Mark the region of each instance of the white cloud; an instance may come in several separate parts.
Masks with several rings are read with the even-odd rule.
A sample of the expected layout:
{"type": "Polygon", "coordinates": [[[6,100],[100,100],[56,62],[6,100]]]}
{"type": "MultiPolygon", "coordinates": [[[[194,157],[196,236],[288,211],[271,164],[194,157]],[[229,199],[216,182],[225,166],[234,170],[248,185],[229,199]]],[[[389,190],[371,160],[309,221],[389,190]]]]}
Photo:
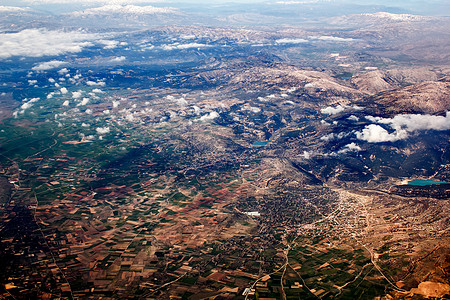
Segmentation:
{"type": "Polygon", "coordinates": [[[335,107],[328,107],[320,110],[322,114],[327,114],[332,115],[337,114],[345,110],[345,107],[339,105],[335,107]]]}
{"type": "Polygon", "coordinates": [[[342,149],[338,151],[338,154],[341,154],[353,151],[360,151],[362,150],[361,147],[356,144],[357,143],[352,142],[352,143],[345,145],[342,149]]]}
{"type": "Polygon", "coordinates": [[[250,111],[254,113],[258,113],[262,111],[261,110],[260,108],[246,105],[242,107],[241,110],[244,111],[250,111]]]}
{"type": "Polygon", "coordinates": [[[99,81],[97,82],[91,81],[90,80],[85,83],[89,86],[104,86],[106,85],[105,82],[99,81]]]}
{"type": "Polygon", "coordinates": [[[201,108],[195,105],[193,105],[192,108],[194,109],[194,113],[198,115],[200,114],[201,110],[201,108]]]}
{"type": "Polygon", "coordinates": [[[206,115],[204,115],[198,119],[200,120],[198,121],[204,122],[215,119],[215,118],[219,117],[219,114],[217,112],[213,111],[206,115]]]}
{"type": "Polygon", "coordinates": [[[349,38],[343,38],[331,36],[321,36],[317,37],[309,37],[309,38],[317,40],[327,41],[334,42],[348,42],[355,41],[355,39],[349,38]]]}
{"type": "Polygon", "coordinates": [[[189,105],[188,104],[188,103],[184,97],[177,98],[173,97],[175,96],[169,95],[165,98],[168,98],[166,99],[174,102],[181,106],[189,105]]]}
{"type": "Polygon", "coordinates": [[[320,1],[316,0],[309,0],[305,1],[280,1],[274,2],[277,4],[289,5],[302,4],[306,4],[317,3],[320,1]]]}
{"type": "Polygon", "coordinates": [[[135,3],[133,4],[142,3],[156,3],[165,2],[165,0],[23,0],[23,2],[25,2],[30,3],[35,5],[44,4],[75,4],[73,3],[88,4],[90,5],[95,4],[130,4],[135,3]]]}
{"type": "Polygon", "coordinates": [[[314,151],[304,151],[303,154],[298,155],[306,159],[310,159],[316,156],[324,155],[322,153],[314,151]]]}
{"type": "Polygon", "coordinates": [[[69,100],[65,100],[62,105],[65,106],[69,106],[70,103],[69,100]]]}
{"type": "Polygon", "coordinates": [[[0,12],[20,12],[29,11],[32,10],[28,7],[22,7],[4,6],[0,6],[0,12]]]}
{"type": "MultiPolygon", "coordinates": [[[[345,110],[349,109],[358,110],[362,110],[363,108],[355,105],[353,106],[343,105],[338,105],[335,107],[331,107],[331,106],[320,110],[322,114],[334,115],[344,111],[345,110]]],[[[306,88],[306,85],[305,86],[306,88]]]]}
{"type": "Polygon", "coordinates": [[[110,132],[110,128],[108,127],[98,127],[97,126],[96,131],[99,135],[106,134],[110,132]]]}
{"type": "Polygon", "coordinates": [[[130,122],[134,121],[134,117],[132,113],[128,113],[125,117],[126,120],[130,122]]]}
{"type": "Polygon", "coordinates": [[[83,106],[87,105],[90,100],[89,98],[83,98],[82,101],[76,106],[83,106]]]}
{"type": "Polygon", "coordinates": [[[63,75],[68,73],[70,71],[66,68],[63,68],[59,70],[58,73],[58,74],[63,75]]]}
{"type": "Polygon", "coordinates": [[[68,92],[67,88],[63,87],[61,89],[60,87],[60,92],[63,94],[67,94],[68,92]]]}
{"type": "Polygon", "coordinates": [[[14,56],[40,57],[45,56],[60,55],[66,53],[74,53],[81,52],[84,47],[88,47],[94,45],[89,41],[96,39],[98,35],[77,32],[51,31],[44,29],[26,29],[22,31],[14,33],[0,33],[0,58],[8,58],[14,56]]]}
{"type": "Polygon", "coordinates": [[[141,6],[131,5],[127,5],[123,6],[118,4],[114,4],[110,5],[107,5],[95,8],[92,8],[80,11],[73,12],[69,14],[76,17],[85,16],[106,15],[115,13],[126,14],[138,14],[142,15],[165,14],[177,14],[180,12],[176,8],[166,7],[141,6]]]}
{"type": "Polygon", "coordinates": [[[390,133],[385,129],[379,125],[374,124],[370,124],[365,127],[361,132],[355,132],[358,139],[367,141],[367,142],[371,143],[388,142],[392,142],[404,139],[408,136],[407,132],[403,130],[399,132],[390,133]]]}
{"type": "Polygon", "coordinates": [[[374,143],[391,141],[391,142],[407,138],[411,132],[423,130],[436,130],[441,131],[446,130],[450,130],[450,112],[446,112],[446,117],[442,116],[411,114],[398,115],[393,118],[385,118],[368,116],[367,119],[376,123],[388,125],[394,129],[394,133],[390,133],[379,125],[373,124],[368,125],[360,132],[355,132],[358,139],[374,143]]]}
{"type": "Polygon", "coordinates": [[[347,118],[347,119],[351,121],[355,121],[355,122],[359,121],[359,118],[357,117],[358,116],[352,115],[347,118]]]}
{"type": "Polygon", "coordinates": [[[23,111],[33,106],[33,102],[34,103],[40,100],[40,98],[34,98],[30,99],[27,103],[26,101],[24,104],[21,105],[22,112],[23,111]]]}
{"type": "Polygon", "coordinates": [[[32,70],[37,71],[44,71],[59,67],[62,65],[66,64],[66,62],[57,60],[51,60],[53,61],[49,61],[41,63],[33,67],[32,70]]]}
{"type": "Polygon", "coordinates": [[[78,91],[76,92],[72,92],[72,98],[75,99],[81,98],[83,92],[82,91],[78,91]]]}
{"type": "Polygon", "coordinates": [[[27,103],[22,104],[21,107],[22,110],[25,110],[33,106],[33,104],[31,103],[25,102],[27,103]]]}
{"type": "Polygon", "coordinates": [[[183,44],[175,43],[173,44],[160,46],[164,50],[171,50],[178,49],[178,50],[182,49],[201,48],[211,47],[210,45],[197,43],[193,43],[183,44]]]}
{"type": "Polygon", "coordinates": [[[94,93],[103,93],[105,92],[100,89],[96,88],[91,91],[94,93]]]}
{"type": "Polygon", "coordinates": [[[304,151],[302,156],[306,159],[310,159],[311,157],[311,153],[307,151],[304,151]]]}
{"type": "Polygon", "coordinates": [[[328,141],[337,139],[341,139],[349,135],[350,134],[342,132],[338,134],[332,133],[329,134],[321,137],[321,140],[328,141]]]}
{"type": "Polygon", "coordinates": [[[403,129],[407,130],[409,132],[420,130],[450,130],[450,112],[447,112],[445,117],[443,116],[413,114],[397,115],[393,118],[378,118],[377,121],[378,123],[387,124],[396,130],[403,129]]]}
{"type": "Polygon", "coordinates": [[[124,56],[118,56],[120,57],[115,57],[109,60],[111,62],[121,62],[126,60],[126,57],[124,56]]]}
{"type": "Polygon", "coordinates": [[[120,43],[119,41],[111,40],[100,40],[99,43],[105,44],[104,49],[113,49],[117,47],[120,43]]]}
{"type": "Polygon", "coordinates": [[[308,40],[300,38],[282,38],[284,39],[279,39],[275,41],[278,44],[293,44],[308,43],[308,40]]]}
{"type": "Polygon", "coordinates": [[[365,16],[377,17],[375,18],[386,19],[396,21],[421,21],[427,18],[425,17],[416,15],[406,14],[395,14],[384,12],[376,12],[378,13],[369,14],[371,13],[361,14],[365,16]]]}

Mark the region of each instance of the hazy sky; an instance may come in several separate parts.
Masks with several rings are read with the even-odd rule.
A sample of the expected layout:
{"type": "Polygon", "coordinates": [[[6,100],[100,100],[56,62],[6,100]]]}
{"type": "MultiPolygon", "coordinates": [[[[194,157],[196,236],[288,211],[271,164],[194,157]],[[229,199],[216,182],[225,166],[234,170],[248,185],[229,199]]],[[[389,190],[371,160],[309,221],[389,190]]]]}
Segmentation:
{"type": "Polygon", "coordinates": [[[220,6],[229,3],[238,4],[261,3],[281,6],[286,7],[292,6],[297,8],[303,5],[322,4],[326,5],[331,4],[348,4],[358,6],[367,5],[392,7],[418,14],[432,14],[450,16],[450,0],[431,0],[427,1],[421,0],[230,0],[138,0],[0,0],[1,5],[18,6],[27,6],[53,10],[51,5],[59,6],[59,10],[69,10],[79,5],[90,7],[112,4],[119,4],[124,5],[128,4],[143,5],[185,7],[191,4],[205,5],[209,7],[220,6]]]}

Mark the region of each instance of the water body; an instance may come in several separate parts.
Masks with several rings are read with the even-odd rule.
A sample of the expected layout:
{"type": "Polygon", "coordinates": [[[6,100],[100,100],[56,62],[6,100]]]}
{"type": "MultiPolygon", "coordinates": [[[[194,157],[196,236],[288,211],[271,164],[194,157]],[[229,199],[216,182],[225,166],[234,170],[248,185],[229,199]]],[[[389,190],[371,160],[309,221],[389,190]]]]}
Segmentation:
{"type": "Polygon", "coordinates": [[[447,184],[447,182],[443,182],[431,180],[422,180],[416,179],[418,180],[408,181],[408,185],[419,186],[437,185],[442,184],[447,184]]]}
{"type": "Polygon", "coordinates": [[[270,140],[266,141],[258,141],[252,144],[255,146],[264,146],[270,142],[272,141],[270,140]]]}

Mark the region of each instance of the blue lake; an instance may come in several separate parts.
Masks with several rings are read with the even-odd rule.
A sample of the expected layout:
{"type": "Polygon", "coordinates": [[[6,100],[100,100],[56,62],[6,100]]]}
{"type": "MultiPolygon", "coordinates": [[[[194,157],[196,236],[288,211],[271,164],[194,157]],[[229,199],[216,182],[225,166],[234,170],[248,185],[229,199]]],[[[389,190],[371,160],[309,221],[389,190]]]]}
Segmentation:
{"type": "Polygon", "coordinates": [[[255,146],[264,146],[270,142],[272,141],[270,140],[266,141],[258,141],[252,144],[255,146]]]}
{"type": "Polygon", "coordinates": [[[418,180],[408,181],[408,185],[420,186],[435,185],[441,184],[445,184],[448,182],[442,182],[431,180],[422,180],[416,179],[418,180]]]}

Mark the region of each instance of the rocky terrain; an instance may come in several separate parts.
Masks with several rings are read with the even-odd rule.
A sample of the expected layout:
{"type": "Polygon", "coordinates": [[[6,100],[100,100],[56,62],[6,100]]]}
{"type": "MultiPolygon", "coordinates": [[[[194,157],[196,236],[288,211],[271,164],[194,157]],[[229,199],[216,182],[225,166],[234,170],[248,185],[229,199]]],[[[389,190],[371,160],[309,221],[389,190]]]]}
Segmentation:
{"type": "Polygon", "coordinates": [[[0,299],[400,299],[447,298],[450,291],[449,179],[450,83],[448,17],[412,13],[412,8],[327,2],[296,3],[282,2],[253,5],[239,3],[202,7],[183,3],[91,5],[35,3],[29,8],[0,6],[0,77],[0,299]]]}

